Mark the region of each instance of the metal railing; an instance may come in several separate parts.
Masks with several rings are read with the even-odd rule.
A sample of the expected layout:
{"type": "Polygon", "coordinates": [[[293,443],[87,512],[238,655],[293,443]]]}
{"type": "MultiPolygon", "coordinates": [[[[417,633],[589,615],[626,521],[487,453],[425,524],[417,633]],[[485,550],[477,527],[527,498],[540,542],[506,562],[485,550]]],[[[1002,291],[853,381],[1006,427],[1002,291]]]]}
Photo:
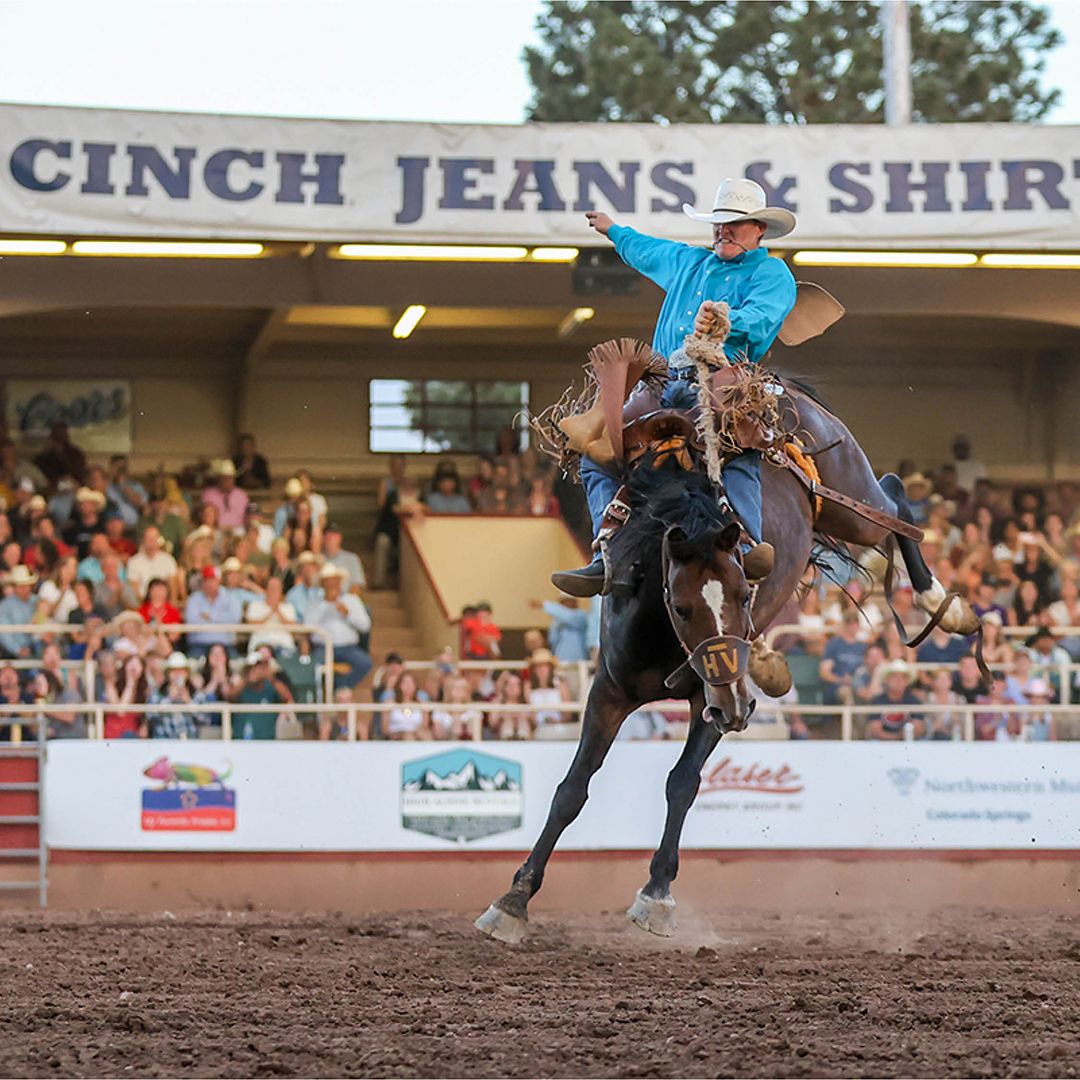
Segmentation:
{"type": "MultiPolygon", "coordinates": [[[[322,638],[324,652],[323,671],[324,694],[327,701],[333,698],[334,646],[328,631],[321,627],[305,624],[284,624],[246,623],[233,624],[187,623],[171,624],[143,623],[155,635],[179,635],[192,632],[198,633],[231,634],[247,638],[264,630],[274,630],[292,635],[322,638]]],[[[74,634],[85,634],[85,627],[68,624],[32,623],[28,624],[0,624],[0,635],[27,635],[37,638],[60,636],[70,637],[74,634]]],[[[61,667],[68,670],[82,666],[84,673],[84,688],[89,695],[95,681],[96,669],[93,658],[86,660],[61,660],[61,667]]],[[[34,658],[19,658],[0,660],[0,668],[7,663],[22,669],[40,668],[40,662],[34,658]]],[[[90,706],[96,703],[88,697],[82,704],[90,706]]],[[[118,628],[113,620],[103,625],[118,628]]]]}

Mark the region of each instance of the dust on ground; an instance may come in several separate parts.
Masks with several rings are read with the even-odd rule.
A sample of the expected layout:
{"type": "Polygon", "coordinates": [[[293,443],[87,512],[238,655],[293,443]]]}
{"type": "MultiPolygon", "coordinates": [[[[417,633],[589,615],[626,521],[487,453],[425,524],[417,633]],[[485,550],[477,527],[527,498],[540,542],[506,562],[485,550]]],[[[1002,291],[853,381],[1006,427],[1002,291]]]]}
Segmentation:
{"type": "Polygon", "coordinates": [[[450,1076],[465,1077],[892,1076],[1075,1076],[1080,1070],[1075,1034],[1080,1001],[1080,945],[1073,917],[948,911],[933,917],[695,915],[682,941],[650,938],[615,912],[593,917],[536,915],[526,944],[512,948],[480,936],[465,918],[444,915],[306,916],[249,913],[130,915],[6,914],[0,917],[0,1072],[6,1076],[450,1076]]]}

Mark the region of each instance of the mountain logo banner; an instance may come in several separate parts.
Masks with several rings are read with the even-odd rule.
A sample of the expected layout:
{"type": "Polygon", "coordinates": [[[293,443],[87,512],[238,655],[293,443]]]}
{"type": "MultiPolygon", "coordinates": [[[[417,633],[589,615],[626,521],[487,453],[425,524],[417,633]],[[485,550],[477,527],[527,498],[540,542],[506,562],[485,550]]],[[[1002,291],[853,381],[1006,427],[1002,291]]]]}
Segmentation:
{"type": "Polygon", "coordinates": [[[524,803],[522,766],[516,762],[468,749],[450,751],[403,763],[401,769],[401,822],[403,828],[459,843],[465,843],[521,827],[524,803]]]}

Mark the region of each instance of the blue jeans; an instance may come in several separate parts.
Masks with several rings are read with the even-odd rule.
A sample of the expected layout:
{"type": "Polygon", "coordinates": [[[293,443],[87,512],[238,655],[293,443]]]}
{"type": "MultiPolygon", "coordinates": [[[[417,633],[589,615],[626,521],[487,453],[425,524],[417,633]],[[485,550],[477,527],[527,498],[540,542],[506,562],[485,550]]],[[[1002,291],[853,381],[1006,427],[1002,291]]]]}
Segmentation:
{"type": "MultiPolygon", "coordinates": [[[[353,688],[364,679],[372,667],[371,656],[358,645],[334,646],[334,664],[344,663],[350,667],[347,675],[335,676],[335,684],[342,687],[353,688]]],[[[314,652],[316,663],[320,665],[325,664],[325,649],[321,646],[316,646],[314,652]]]]}
{"type": "MultiPolygon", "coordinates": [[[[728,498],[748,533],[755,542],[762,539],[761,482],[761,452],[747,451],[730,460],[723,468],[722,479],[728,498]]],[[[592,520],[594,538],[598,533],[605,509],[618,490],[620,481],[587,457],[582,457],[580,474],[592,520]]],[[[698,404],[697,383],[672,378],[666,386],[660,402],[662,407],[688,411],[698,404]]],[[[601,557],[598,552],[593,561],[601,557]]]]}

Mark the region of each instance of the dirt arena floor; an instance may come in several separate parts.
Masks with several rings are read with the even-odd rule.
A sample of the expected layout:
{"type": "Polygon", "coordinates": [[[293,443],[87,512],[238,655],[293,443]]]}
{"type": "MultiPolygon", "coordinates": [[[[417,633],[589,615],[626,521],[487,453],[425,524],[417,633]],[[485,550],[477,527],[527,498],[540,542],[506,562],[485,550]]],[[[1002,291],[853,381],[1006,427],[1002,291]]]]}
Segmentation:
{"type": "Polygon", "coordinates": [[[0,1072],[5,1076],[449,1076],[453,1077],[974,1076],[1074,1076],[1080,1069],[1075,1027],[1080,1004],[1080,928],[1071,916],[950,912],[931,918],[733,915],[722,920],[684,915],[680,937],[667,941],[646,936],[615,913],[589,918],[538,915],[526,945],[513,948],[485,939],[459,916],[286,916],[224,911],[198,915],[76,915],[7,913],[0,917],[0,1072]]]}

